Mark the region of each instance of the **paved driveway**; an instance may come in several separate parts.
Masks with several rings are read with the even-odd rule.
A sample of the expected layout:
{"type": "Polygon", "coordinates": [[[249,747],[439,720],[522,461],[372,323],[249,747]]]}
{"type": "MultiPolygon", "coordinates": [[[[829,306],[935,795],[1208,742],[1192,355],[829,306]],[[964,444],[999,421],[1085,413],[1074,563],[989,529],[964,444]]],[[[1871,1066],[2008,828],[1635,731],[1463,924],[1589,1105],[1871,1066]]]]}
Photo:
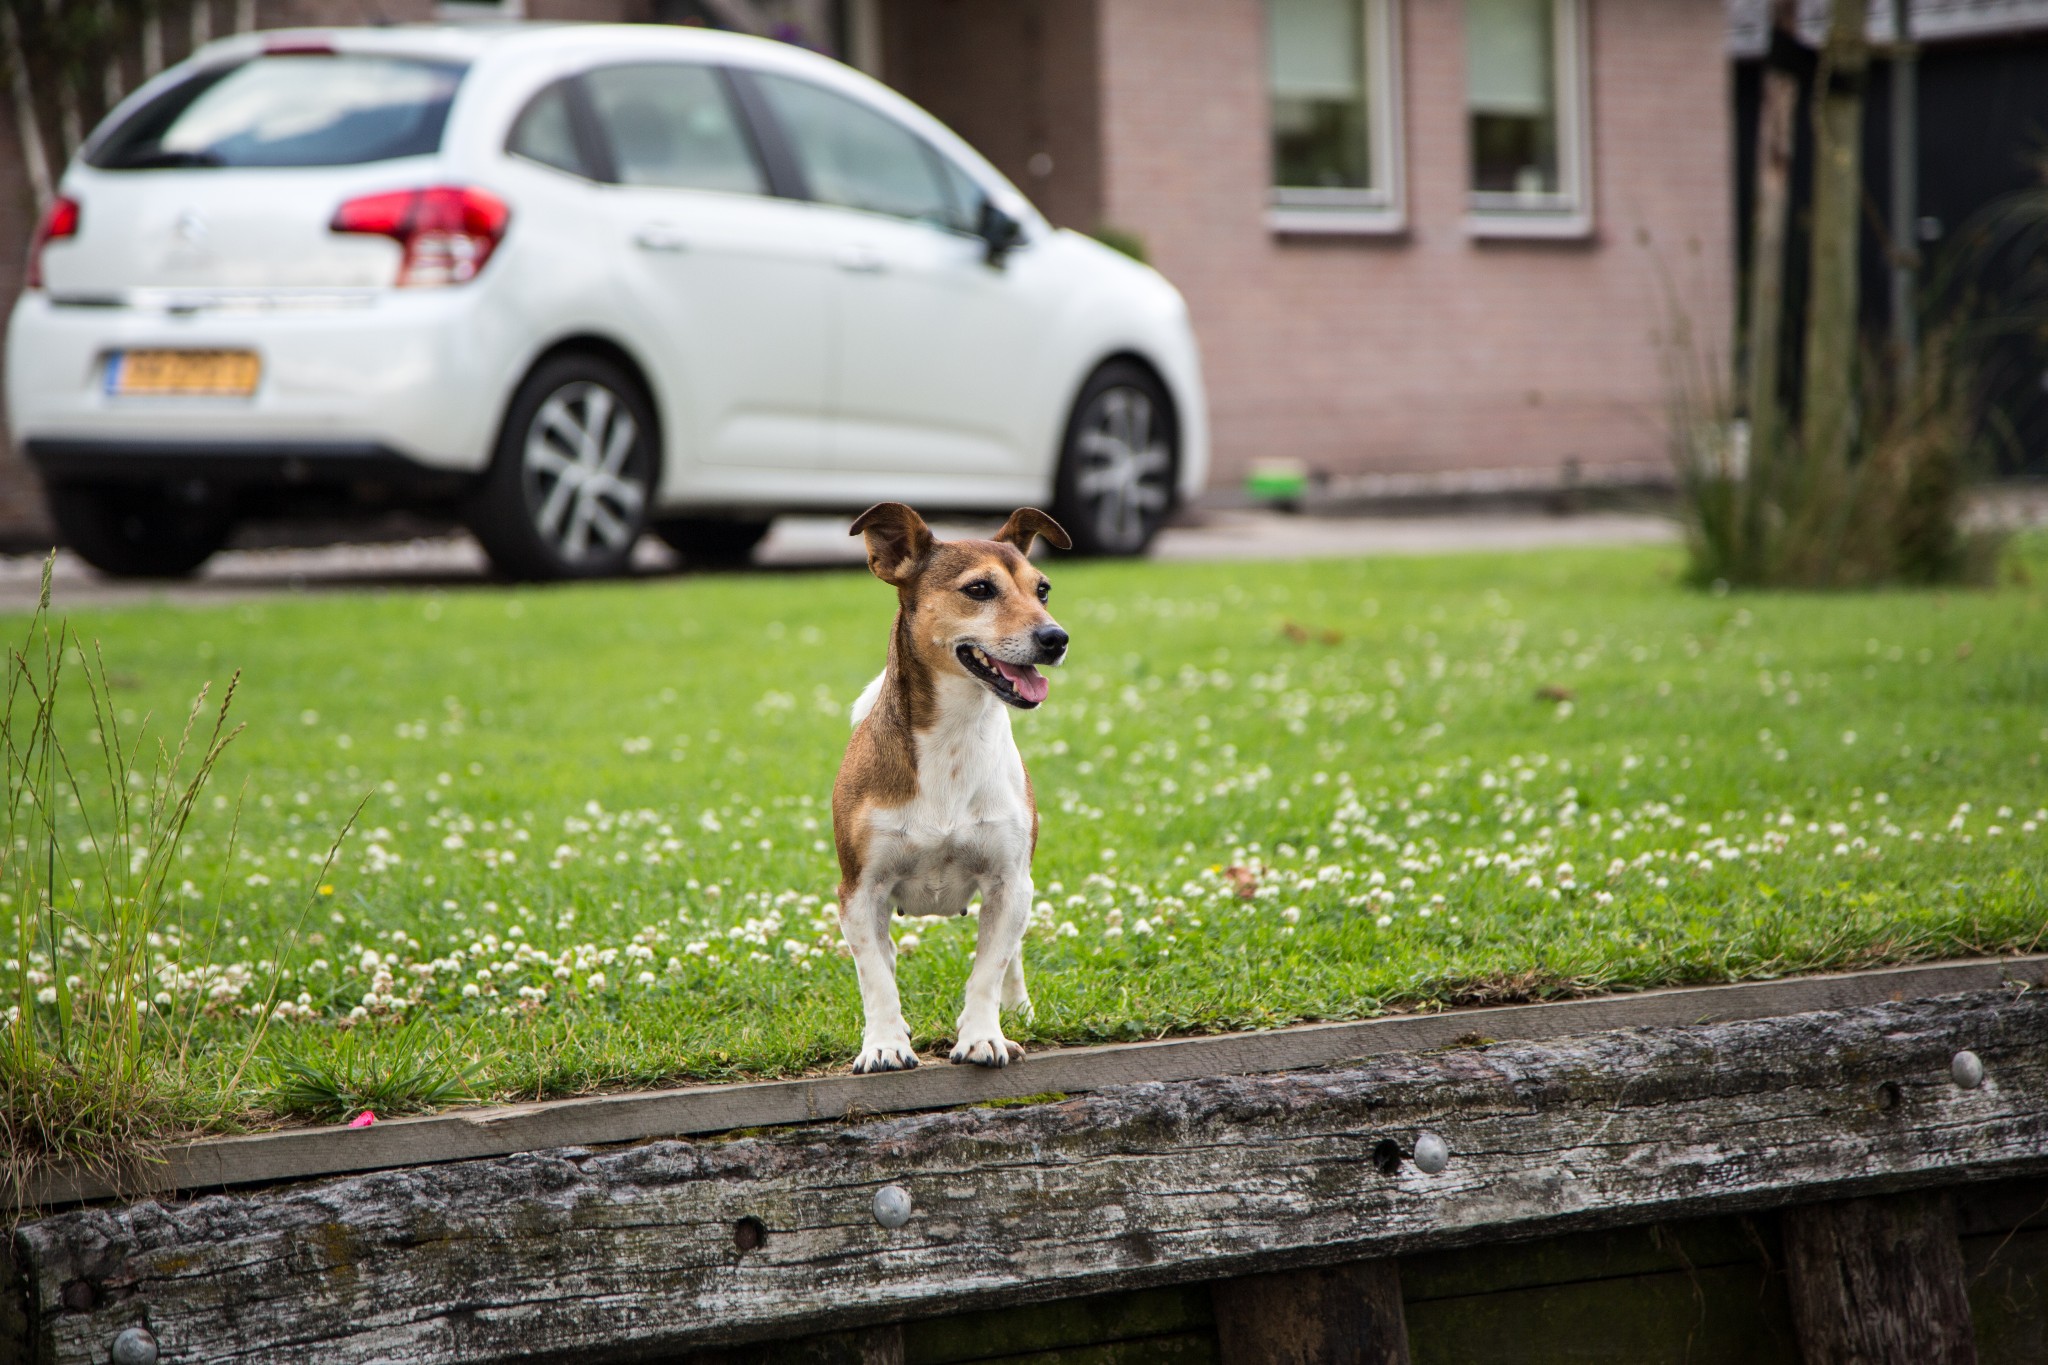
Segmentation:
{"type": "MultiPolygon", "coordinates": [[[[1427,517],[1306,517],[1259,511],[1204,513],[1200,524],[1170,529],[1161,536],[1154,553],[1161,560],[1264,559],[1521,549],[1551,546],[1668,542],[1676,538],[1676,525],[1663,517],[1629,514],[1562,516],[1500,514],[1427,517]]],[[[485,586],[489,581],[482,553],[465,535],[397,543],[300,549],[232,551],[217,555],[195,579],[168,584],[104,579],[68,553],[58,556],[52,595],[58,608],[151,603],[202,604],[289,592],[376,588],[417,589],[485,586]]],[[[756,555],[762,568],[785,571],[860,564],[860,543],[846,534],[846,519],[791,517],[779,521],[756,555]]],[[[35,557],[0,557],[0,611],[29,611],[36,601],[41,564],[35,557]]],[[[649,537],[636,557],[643,572],[654,577],[675,572],[675,562],[665,548],[649,537]]],[[[941,537],[989,533],[990,525],[941,523],[934,528],[941,537]]]]}

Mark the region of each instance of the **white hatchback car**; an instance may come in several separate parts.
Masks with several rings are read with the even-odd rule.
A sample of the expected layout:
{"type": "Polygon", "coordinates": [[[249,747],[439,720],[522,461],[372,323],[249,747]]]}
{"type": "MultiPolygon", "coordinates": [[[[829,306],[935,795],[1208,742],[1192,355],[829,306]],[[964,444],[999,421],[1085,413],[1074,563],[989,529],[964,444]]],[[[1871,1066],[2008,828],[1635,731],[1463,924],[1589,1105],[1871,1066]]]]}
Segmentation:
{"type": "Polygon", "coordinates": [[[987,161],[929,115],[857,71],[786,44],[665,26],[285,30],[216,41],[125,99],[80,150],[42,227],[9,331],[6,388],[15,437],[43,479],[65,540],[100,569],[133,576],[188,573],[217,549],[239,518],[348,501],[458,509],[503,572],[523,578],[618,572],[645,528],[698,564],[743,560],[776,512],[853,510],[886,499],[956,513],[1048,504],[1085,552],[1135,554],[1206,473],[1206,424],[1198,357],[1182,297],[1157,273],[1079,234],[1053,229],[987,161]]]}

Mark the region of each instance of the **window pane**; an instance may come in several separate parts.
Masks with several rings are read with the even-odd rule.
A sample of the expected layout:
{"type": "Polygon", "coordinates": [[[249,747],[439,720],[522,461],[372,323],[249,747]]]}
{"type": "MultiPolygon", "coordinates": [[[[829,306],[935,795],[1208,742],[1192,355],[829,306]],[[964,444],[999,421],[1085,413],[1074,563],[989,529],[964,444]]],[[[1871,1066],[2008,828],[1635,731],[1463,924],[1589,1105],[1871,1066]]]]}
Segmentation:
{"type": "Polygon", "coordinates": [[[589,73],[585,82],[599,121],[610,141],[621,184],[757,194],[765,191],[765,181],[716,74],[707,67],[681,64],[614,66],[589,73]]]}
{"type": "Polygon", "coordinates": [[[937,165],[948,196],[948,207],[951,214],[949,225],[963,232],[975,232],[979,230],[982,205],[988,197],[980,185],[949,159],[934,150],[929,154],[937,165]]]}
{"type": "Polygon", "coordinates": [[[939,160],[919,138],[887,117],[852,99],[799,80],[763,73],[756,77],[787,133],[814,199],[819,202],[956,227],[956,211],[942,178],[939,160]]]}
{"type": "Polygon", "coordinates": [[[279,54],[203,71],[162,94],[127,119],[92,156],[92,164],[109,169],[205,166],[256,167],[303,167],[360,164],[437,152],[462,67],[446,63],[381,56],[279,54]]]}
{"type": "Polygon", "coordinates": [[[1367,189],[1373,186],[1370,146],[1362,0],[1269,0],[1269,44],[1275,186],[1290,188],[1367,189]]]}
{"type": "Polygon", "coordinates": [[[1542,196],[1560,193],[1556,93],[1555,0],[1466,0],[1468,103],[1471,121],[1472,187],[1476,192],[1542,196]]]}
{"type": "Polygon", "coordinates": [[[511,153],[575,174],[588,175],[574,131],[565,84],[557,83],[535,97],[518,119],[508,140],[507,148],[511,153]]]}

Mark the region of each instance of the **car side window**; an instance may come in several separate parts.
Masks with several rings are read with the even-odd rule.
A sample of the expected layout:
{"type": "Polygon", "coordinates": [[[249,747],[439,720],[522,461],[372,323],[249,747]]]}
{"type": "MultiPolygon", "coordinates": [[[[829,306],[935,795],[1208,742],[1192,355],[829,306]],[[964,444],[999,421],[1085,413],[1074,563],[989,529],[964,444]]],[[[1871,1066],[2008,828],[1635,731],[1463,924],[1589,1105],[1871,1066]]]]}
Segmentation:
{"type": "Polygon", "coordinates": [[[917,135],[861,102],[807,82],[761,71],[754,76],[781,125],[807,183],[811,198],[817,202],[931,223],[956,230],[972,230],[946,176],[942,159],[917,135]]]}
{"type": "Polygon", "coordinates": [[[532,99],[515,122],[507,141],[508,152],[550,167],[588,178],[595,178],[576,136],[567,81],[560,81],[546,88],[532,99]]]}
{"type": "Polygon", "coordinates": [[[767,189],[764,174],[718,74],[709,67],[675,63],[612,66],[589,72],[583,79],[596,119],[610,145],[620,184],[761,194],[767,189]]]}
{"type": "Polygon", "coordinates": [[[935,150],[931,150],[930,155],[939,168],[942,180],[948,191],[950,203],[955,215],[952,225],[964,232],[975,232],[979,230],[982,206],[988,197],[985,191],[952,160],[935,150]]]}

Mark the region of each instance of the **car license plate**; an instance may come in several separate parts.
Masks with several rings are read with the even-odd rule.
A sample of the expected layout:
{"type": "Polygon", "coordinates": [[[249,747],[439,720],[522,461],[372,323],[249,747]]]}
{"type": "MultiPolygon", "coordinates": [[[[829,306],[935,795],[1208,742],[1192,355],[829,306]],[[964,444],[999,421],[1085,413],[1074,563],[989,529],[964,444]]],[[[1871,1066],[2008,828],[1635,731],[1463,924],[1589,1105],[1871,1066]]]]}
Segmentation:
{"type": "Polygon", "coordinates": [[[244,350],[140,349],[112,353],[107,368],[107,392],[117,396],[215,396],[246,397],[255,393],[262,369],[257,353],[244,350]]]}

